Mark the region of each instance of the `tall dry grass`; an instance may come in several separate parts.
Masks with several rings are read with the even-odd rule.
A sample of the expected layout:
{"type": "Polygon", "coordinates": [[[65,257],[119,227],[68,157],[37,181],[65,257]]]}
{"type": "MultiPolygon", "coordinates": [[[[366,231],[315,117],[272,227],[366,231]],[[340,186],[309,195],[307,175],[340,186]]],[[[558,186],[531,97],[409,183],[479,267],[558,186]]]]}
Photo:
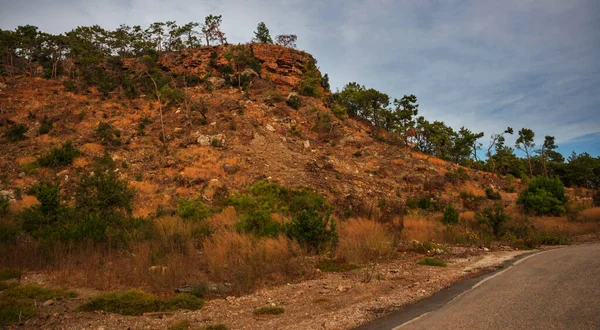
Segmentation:
{"type": "Polygon", "coordinates": [[[402,239],[410,241],[412,240],[423,241],[436,241],[440,242],[445,239],[444,226],[438,219],[442,214],[424,215],[413,213],[404,217],[404,227],[402,233],[402,239]]]}
{"type": "Polygon", "coordinates": [[[360,219],[351,219],[341,225],[339,233],[340,239],[336,252],[337,256],[349,262],[356,263],[365,263],[378,260],[385,260],[393,257],[395,252],[395,247],[394,236],[390,229],[382,224],[372,220],[360,219]]]}
{"type": "Polygon", "coordinates": [[[234,231],[223,231],[212,236],[204,242],[203,251],[209,278],[214,281],[231,283],[234,293],[242,293],[249,292],[268,283],[274,284],[292,281],[312,276],[313,267],[298,244],[284,236],[258,239],[251,235],[238,233],[234,231]]]}

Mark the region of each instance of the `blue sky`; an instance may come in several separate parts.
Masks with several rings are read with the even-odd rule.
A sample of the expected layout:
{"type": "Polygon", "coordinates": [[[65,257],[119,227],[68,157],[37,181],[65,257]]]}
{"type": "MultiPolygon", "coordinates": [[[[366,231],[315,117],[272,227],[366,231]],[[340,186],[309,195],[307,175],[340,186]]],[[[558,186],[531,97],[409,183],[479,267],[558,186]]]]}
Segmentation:
{"type": "Polygon", "coordinates": [[[327,1],[165,1],[151,0],[107,1],[54,1],[30,0],[12,1],[0,0],[0,28],[11,29],[18,25],[33,24],[48,32],[61,33],[80,25],[98,24],[107,28],[114,28],[123,23],[146,26],[155,21],[201,22],[207,14],[223,14],[223,31],[231,43],[246,42],[250,40],[258,22],[264,20],[272,35],[290,33],[298,34],[298,47],[314,54],[322,71],[329,74],[333,89],[353,81],[378,89],[394,97],[412,93],[418,97],[422,115],[431,120],[442,120],[457,129],[462,126],[487,133],[482,143],[487,144],[490,133],[501,132],[508,126],[518,129],[528,127],[536,131],[536,142],[540,145],[545,135],[554,135],[563,154],[586,151],[595,156],[600,154],[600,0],[459,0],[437,1],[417,0],[327,1]]]}

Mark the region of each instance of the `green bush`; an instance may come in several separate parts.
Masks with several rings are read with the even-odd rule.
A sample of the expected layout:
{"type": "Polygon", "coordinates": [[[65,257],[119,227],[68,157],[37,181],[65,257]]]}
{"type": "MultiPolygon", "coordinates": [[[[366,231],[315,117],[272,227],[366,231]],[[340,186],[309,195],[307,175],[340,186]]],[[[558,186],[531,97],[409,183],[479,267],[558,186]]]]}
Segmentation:
{"type": "Polygon", "coordinates": [[[361,268],[359,265],[349,263],[342,259],[336,259],[324,258],[319,260],[319,262],[314,266],[323,272],[345,272],[350,271],[361,268]]]}
{"type": "Polygon", "coordinates": [[[467,172],[464,168],[460,167],[455,171],[449,171],[444,174],[445,179],[449,182],[455,184],[459,183],[464,182],[469,179],[469,176],[467,172]]]}
{"type": "Polygon", "coordinates": [[[542,176],[538,176],[531,179],[526,189],[521,192],[518,200],[518,204],[522,205],[524,210],[528,213],[538,215],[552,215],[559,216],[565,214],[566,211],[565,206],[568,199],[565,193],[564,186],[558,177],[551,178],[542,176]]]}
{"type": "Polygon", "coordinates": [[[36,161],[37,164],[42,167],[49,167],[53,168],[67,166],[71,164],[76,157],[80,154],[78,149],[74,147],[71,140],[68,140],[62,144],[61,147],[53,148],[46,154],[39,157],[36,161]]]}
{"type": "Polygon", "coordinates": [[[482,202],[485,198],[486,197],[481,196],[477,196],[473,194],[466,191],[463,191],[459,193],[462,200],[464,208],[468,209],[469,210],[475,210],[479,209],[482,202]]]}
{"type": "Polygon", "coordinates": [[[496,191],[494,191],[491,187],[487,187],[485,191],[486,195],[487,198],[491,200],[500,200],[502,199],[500,193],[496,191]]]}
{"type": "Polygon", "coordinates": [[[504,224],[511,218],[506,212],[503,206],[499,201],[491,207],[488,207],[484,209],[476,214],[476,218],[479,224],[483,224],[487,225],[492,228],[493,233],[497,236],[501,234],[504,224]]]}
{"type": "Polygon", "coordinates": [[[0,327],[6,326],[27,320],[36,315],[37,311],[36,304],[34,301],[9,298],[2,298],[0,301],[0,327]]]}
{"type": "Polygon", "coordinates": [[[287,105],[294,109],[298,110],[301,106],[301,98],[296,95],[289,95],[286,101],[287,105]]]}
{"type": "Polygon", "coordinates": [[[182,219],[192,221],[198,221],[202,220],[206,218],[212,214],[212,210],[208,207],[198,198],[192,199],[180,199],[178,203],[177,213],[182,219]]]}
{"type": "Polygon", "coordinates": [[[452,205],[448,204],[445,209],[444,213],[441,219],[441,222],[446,225],[458,224],[459,220],[459,212],[452,205]]]}
{"type": "Polygon", "coordinates": [[[292,190],[282,187],[275,183],[271,183],[264,181],[260,181],[249,187],[245,193],[232,195],[229,199],[225,201],[225,205],[233,205],[240,216],[240,220],[236,225],[239,231],[254,233],[259,236],[275,236],[281,232],[282,228],[280,224],[272,219],[271,214],[278,213],[286,216],[295,217],[299,215],[303,210],[311,209],[323,216],[328,216],[331,210],[331,207],[323,196],[316,193],[309,189],[302,189],[292,190]]]}
{"type": "Polygon", "coordinates": [[[93,175],[85,174],[81,179],[77,188],[75,201],[78,210],[89,212],[97,212],[103,214],[107,214],[115,212],[124,212],[131,215],[133,204],[133,199],[135,195],[135,190],[129,187],[127,180],[119,178],[118,173],[113,170],[99,170],[93,175]]]}
{"type": "Polygon", "coordinates": [[[122,144],[120,139],[121,135],[121,131],[115,129],[108,123],[100,122],[96,130],[96,136],[101,140],[101,144],[105,145],[118,146],[122,144]]]}
{"type": "Polygon", "coordinates": [[[280,307],[270,306],[267,306],[256,309],[253,313],[255,315],[278,315],[284,313],[284,309],[280,307]]]}
{"type": "Polygon", "coordinates": [[[597,189],[593,196],[593,205],[596,206],[600,206],[600,189],[597,189]]]}
{"type": "Polygon", "coordinates": [[[334,104],[332,108],[332,111],[335,116],[339,119],[341,120],[345,120],[348,117],[347,108],[337,104],[334,104]]]}
{"type": "Polygon", "coordinates": [[[12,126],[4,133],[4,137],[10,142],[16,142],[25,139],[25,134],[28,130],[27,126],[23,124],[16,124],[12,126]]]}
{"type": "Polygon", "coordinates": [[[21,270],[19,269],[6,268],[0,270],[0,281],[3,281],[11,279],[19,279],[21,276],[21,270]]]}
{"type": "Polygon", "coordinates": [[[42,135],[47,134],[52,130],[53,126],[53,122],[46,117],[40,122],[40,126],[38,131],[39,135],[42,135]]]}
{"type": "Polygon", "coordinates": [[[323,215],[311,208],[300,211],[298,215],[293,218],[286,228],[286,231],[289,237],[298,241],[301,245],[310,249],[318,253],[319,252],[330,246],[334,246],[338,240],[335,221],[329,218],[329,215],[323,215]]]}
{"type": "Polygon", "coordinates": [[[9,198],[5,196],[0,196],[0,217],[4,216],[8,214],[9,202],[9,198]]]}
{"type": "Polygon", "coordinates": [[[444,261],[434,258],[429,257],[425,257],[418,262],[419,265],[430,266],[443,267],[447,267],[447,265],[444,261]]]}
{"type": "Polygon", "coordinates": [[[406,203],[406,207],[410,209],[420,209],[428,211],[436,211],[440,209],[439,203],[434,197],[426,196],[418,196],[416,197],[411,197],[407,198],[406,203]]]}
{"type": "Polygon", "coordinates": [[[182,103],[185,99],[185,93],[182,89],[176,88],[171,88],[170,86],[166,85],[160,89],[161,101],[166,103],[167,106],[176,106],[182,103]]]}
{"type": "Polygon", "coordinates": [[[78,307],[78,311],[102,311],[126,315],[132,315],[136,316],[145,313],[151,312],[174,311],[183,309],[190,310],[197,310],[203,307],[205,301],[190,294],[179,294],[169,299],[161,299],[151,294],[137,290],[130,290],[122,293],[109,293],[100,295],[95,297],[78,307]]]}

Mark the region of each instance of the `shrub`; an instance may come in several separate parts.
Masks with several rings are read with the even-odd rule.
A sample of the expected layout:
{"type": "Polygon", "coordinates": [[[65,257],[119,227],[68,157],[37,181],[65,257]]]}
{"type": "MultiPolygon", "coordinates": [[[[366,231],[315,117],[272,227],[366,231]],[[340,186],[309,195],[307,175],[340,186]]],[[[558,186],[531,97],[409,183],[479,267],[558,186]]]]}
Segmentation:
{"type": "Polygon", "coordinates": [[[19,285],[3,291],[0,294],[0,298],[27,299],[32,299],[45,301],[51,299],[58,299],[73,298],[77,296],[76,292],[60,289],[51,289],[42,287],[35,285],[29,284],[27,285],[19,285]]]}
{"type": "Polygon", "coordinates": [[[427,266],[446,267],[447,267],[447,264],[443,261],[439,259],[427,257],[425,257],[419,261],[418,264],[420,265],[427,266]]]}
{"type": "Polygon", "coordinates": [[[75,201],[78,210],[89,212],[96,212],[104,214],[109,214],[115,212],[123,212],[130,214],[133,207],[132,203],[135,195],[135,190],[129,187],[126,180],[119,178],[117,172],[110,170],[99,170],[93,175],[85,174],[81,179],[77,188],[75,201]]]}
{"type": "Polygon", "coordinates": [[[446,225],[458,224],[459,220],[459,212],[452,205],[448,204],[445,209],[444,213],[441,219],[441,222],[446,225]]]}
{"type": "Polygon", "coordinates": [[[594,195],[593,196],[593,202],[594,206],[600,206],[600,189],[597,189],[594,195]]]}
{"type": "Polygon", "coordinates": [[[537,243],[543,245],[568,245],[569,243],[568,239],[567,239],[556,234],[542,233],[538,235],[537,234],[536,239],[537,243]]]}
{"type": "Polygon", "coordinates": [[[192,221],[198,221],[202,220],[206,218],[212,214],[212,210],[203,203],[198,197],[194,199],[180,199],[178,204],[177,213],[182,219],[192,221]]]}
{"type": "Polygon", "coordinates": [[[133,315],[135,316],[150,312],[173,311],[182,309],[191,310],[197,310],[203,307],[204,303],[202,299],[196,297],[189,294],[181,293],[169,299],[164,300],[145,292],[137,290],[131,290],[121,293],[109,293],[100,295],[95,297],[78,307],[77,311],[98,311],[100,310],[125,315],[133,315]]]}
{"type": "Polygon", "coordinates": [[[294,109],[298,110],[301,106],[301,100],[299,96],[291,94],[293,95],[288,96],[287,100],[286,101],[287,105],[294,109]]]}
{"type": "Polygon", "coordinates": [[[4,281],[10,279],[19,279],[21,276],[21,271],[20,269],[16,269],[6,268],[0,270],[0,281],[4,281]]]}
{"type": "Polygon", "coordinates": [[[214,324],[212,325],[208,325],[201,328],[199,329],[202,330],[228,330],[228,328],[226,325],[222,324],[214,324]]]}
{"type": "Polygon", "coordinates": [[[502,199],[500,193],[496,191],[493,190],[493,188],[489,187],[485,189],[486,197],[491,200],[500,200],[502,199]]]}
{"type": "Polygon", "coordinates": [[[310,249],[318,253],[319,252],[330,246],[334,246],[337,244],[338,238],[335,221],[328,216],[330,215],[323,215],[311,208],[302,211],[296,216],[292,220],[287,226],[286,231],[289,237],[298,241],[301,245],[310,249]]]}
{"type": "Polygon", "coordinates": [[[284,313],[284,309],[280,307],[270,306],[265,306],[254,310],[253,314],[258,316],[259,315],[278,315],[284,313]]]}
{"type": "Polygon", "coordinates": [[[40,127],[38,131],[39,134],[42,135],[47,134],[52,130],[53,126],[53,122],[46,117],[40,122],[40,127]]]}
{"type": "Polygon", "coordinates": [[[25,134],[28,130],[27,126],[23,124],[16,124],[12,126],[4,133],[4,137],[10,142],[16,142],[25,139],[25,134]]]}
{"type": "Polygon", "coordinates": [[[302,82],[300,83],[299,92],[301,95],[313,97],[319,96],[319,88],[321,81],[321,76],[316,66],[316,60],[312,60],[307,62],[304,69],[303,78],[302,82]]]}
{"type": "Polygon", "coordinates": [[[96,136],[101,140],[101,144],[106,145],[118,146],[121,145],[121,139],[120,141],[121,132],[115,129],[108,123],[100,122],[96,130],[96,136]]]}
{"type": "Polygon", "coordinates": [[[167,106],[176,106],[182,103],[185,99],[185,93],[182,89],[176,88],[171,88],[170,86],[166,85],[160,89],[161,101],[166,103],[167,106]]]}
{"type": "Polygon", "coordinates": [[[430,211],[435,211],[439,209],[439,203],[434,197],[426,196],[416,197],[411,197],[407,198],[406,203],[406,207],[410,209],[420,209],[430,211]]]}
{"type": "Polygon", "coordinates": [[[445,177],[447,181],[452,183],[454,184],[458,183],[463,182],[469,179],[469,176],[467,172],[464,168],[460,167],[455,171],[450,171],[445,173],[445,177]]]}
{"type": "Polygon", "coordinates": [[[481,211],[476,214],[476,218],[480,224],[485,224],[491,227],[493,231],[494,235],[498,236],[501,232],[504,224],[511,218],[506,212],[502,204],[499,202],[490,207],[488,207],[481,211]]]}
{"type": "Polygon", "coordinates": [[[0,327],[7,326],[15,323],[22,322],[36,315],[37,311],[34,301],[27,300],[23,300],[8,298],[2,298],[0,301],[0,327]]]}
{"type": "Polygon", "coordinates": [[[479,209],[481,202],[486,198],[482,196],[477,196],[473,194],[466,191],[463,191],[459,193],[462,200],[464,208],[465,208],[469,210],[475,210],[479,209]]]}
{"type": "Polygon", "coordinates": [[[266,91],[263,95],[263,98],[266,104],[271,105],[271,106],[283,101],[284,99],[283,95],[278,91],[276,90],[268,90],[270,91],[266,91]]]}
{"type": "Polygon", "coordinates": [[[345,120],[348,116],[347,112],[347,108],[337,104],[334,104],[332,108],[332,111],[335,116],[339,119],[341,120],[345,120]]]}
{"type": "Polygon", "coordinates": [[[537,215],[554,215],[559,216],[565,213],[565,206],[567,202],[567,197],[562,183],[558,177],[551,178],[542,176],[538,176],[531,179],[526,189],[521,192],[518,200],[518,204],[522,205],[526,212],[537,215]]]}
{"type": "Polygon", "coordinates": [[[312,209],[322,215],[328,215],[331,209],[324,197],[308,189],[290,190],[275,183],[271,183],[263,181],[260,181],[248,188],[246,193],[234,195],[224,204],[233,206],[240,215],[240,220],[236,225],[238,229],[243,232],[250,232],[260,236],[276,236],[282,229],[280,224],[272,219],[271,214],[278,213],[284,215],[295,217],[301,212],[306,209],[312,209]]]}
{"type": "Polygon", "coordinates": [[[318,112],[317,115],[315,124],[312,130],[316,132],[325,133],[331,132],[332,126],[332,120],[328,112],[318,112]]]}
{"type": "Polygon", "coordinates": [[[0,217],[8,214],[9,202],[9,198],[6,196],[0,196],[0,217]]]}
{"type": "Polygon", "coordinates": [[[36,161],[37,164],[42,167],[51,167],[51,168],[67,166],[71,164],[75,158],[79,155],[79,150],[75,147],[73,145],[71,140],[68,140],[62,144],[61,147],[56,148],[52,148],[49,153],[46,154],[39,157],[36,161]]]}

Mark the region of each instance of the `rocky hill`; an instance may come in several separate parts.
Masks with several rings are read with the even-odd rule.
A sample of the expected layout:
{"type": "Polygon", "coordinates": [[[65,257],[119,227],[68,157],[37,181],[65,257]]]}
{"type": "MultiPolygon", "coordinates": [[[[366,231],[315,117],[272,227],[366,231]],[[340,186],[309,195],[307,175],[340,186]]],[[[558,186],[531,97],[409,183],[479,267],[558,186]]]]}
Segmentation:
{"type": "MultiPolygon", "coordinates": [[[[158,101],[153,95],[139,95],[133,98],[124,97],[121,89],[102,93],[95,87],[84,87],[73,93],[73,83],[67,79],[16,78],[5,81],[0,88],[0,133],[5,134],[14,125],[23,124],[27,129],[22,140],[1,144],[2,189],[24,191],[40,179],[60,180],[66,192],[83,172],[90,171],[93,158],[108,153],[117,164],[120,175],[136,188],[135,215],[153,214],[160,207],[174,206],[178,199],[201,196],[209,203],[219,194],[239,190],[259,180],[271,180],[290,187],[310,186],[333,200],[338,214],[377,216],[396,211],[379,207],[402,204],[410,196],[433,195],[456,196],[466,183],[461,179],[461,188],[453,185],[457,166],[387,142],[385,132],[376,130],[367,122],[349,118],[337,118],[326,102],[329,92],[319,85],[314,96],[301,96],[302,83],[316,61],[307,53],[275,45],[252,44],[242,46],[259,70],[237,68],[230,54],[236,46],[223,46],[188,49],[175,53],[161,53],[156,60],[159,69],[180,84],[184,80],[182,100],[172,107],[173,102],[158,101]],[[32,166],[33,160],[70,139],[81,152],[72,166],[49,169],[32,166]],[[232,77],[238,76],[238,85],[225,79],[221,73],[232,69],[232,77]],[[52,127],[46,135],[39,128],[49,121],[52,127]],[[162,139],[163,128],[167,139],[162,139]]],[[[506,185],[491,174],[463,169],[469,185],[478,190],[491,184],[506,185]]],[[[140,79],[148,75],[145,68],[147,57],[124,60],[121,71],[140,79]]],[[[24,195],[13,208],[34,203],[34,197],[24,195]]]]}

